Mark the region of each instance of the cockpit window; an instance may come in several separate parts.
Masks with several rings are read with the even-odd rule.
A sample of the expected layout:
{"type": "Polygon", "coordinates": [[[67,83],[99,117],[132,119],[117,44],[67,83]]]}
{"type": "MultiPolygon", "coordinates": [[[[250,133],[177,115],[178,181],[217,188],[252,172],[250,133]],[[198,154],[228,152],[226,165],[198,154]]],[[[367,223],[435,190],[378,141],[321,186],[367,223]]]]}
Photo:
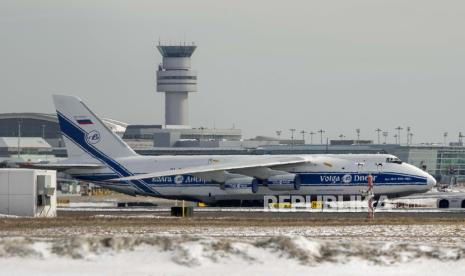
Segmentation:
{"type": "Polygon", "coordinates": [[[399,158],[395,157],[388,157],[386,160],[387,163],[391,163],[402,164],[402,162],[399,158]]]}

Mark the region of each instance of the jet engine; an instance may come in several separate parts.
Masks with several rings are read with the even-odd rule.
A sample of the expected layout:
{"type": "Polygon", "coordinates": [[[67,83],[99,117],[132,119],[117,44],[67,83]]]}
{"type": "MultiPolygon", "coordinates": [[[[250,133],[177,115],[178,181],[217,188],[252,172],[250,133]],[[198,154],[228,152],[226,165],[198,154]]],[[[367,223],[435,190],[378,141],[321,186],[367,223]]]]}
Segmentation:
{"type": "Polygon", "coordinates": [[[247,194],[254,193],[258,192],[258,182],[256,178],[250,177],[238,177],[236,178],[231,178],[225,181],[223,185],[222,184],[222,189],[226,191],[227,193],[236,194],[247,194]]]}
{"type": "Polygon", "coordinates": [[[295,174],[282,174],[280,175],[272,176],[267,179],[267,185],[270,190],[279,191],[283,191],[300,190],[301,180],[299,176],[295,174]]]}

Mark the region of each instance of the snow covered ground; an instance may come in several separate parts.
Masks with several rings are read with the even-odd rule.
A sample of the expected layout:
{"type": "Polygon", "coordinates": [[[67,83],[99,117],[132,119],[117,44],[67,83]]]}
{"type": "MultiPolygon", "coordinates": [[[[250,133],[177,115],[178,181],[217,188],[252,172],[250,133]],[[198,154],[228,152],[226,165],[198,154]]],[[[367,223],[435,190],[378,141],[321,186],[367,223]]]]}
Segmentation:
{"type": "Polygon", "coordinates": [[[435,225],[375,225],[353,226],[275,227],[166,227],[110,229],[97,227],[38,229],[32,232],[0,232],[0,275],[184,275],[191,273],[199,275],[284,275],[318,273],[322,275],[359,275],[366,273],[381,275],[465,275],[465,227],[461,224],[452,225],[439,224],[435,225]]]}
{"type": "Polygon", "coordinates": [[[56,239],[4,238],[0,243],[0,274],[7,275],[53,275],[182,275],[190,273],[209,275],[242,275],[246,274],[289,275],[296,273],[323,273],[327,275],[358,275],[367,269],[380,275],[416,275],[420,272],[424,275],[463,275],[465,271],[465,244],[445,246],[428,245],[424,243],[366,242],[349,242],[316,240],[299,236],[283,236],[252,238],[227,238],[188,236],[154,236],[146,238],[116,237],[77,237],[70,239],[56,239]]]}

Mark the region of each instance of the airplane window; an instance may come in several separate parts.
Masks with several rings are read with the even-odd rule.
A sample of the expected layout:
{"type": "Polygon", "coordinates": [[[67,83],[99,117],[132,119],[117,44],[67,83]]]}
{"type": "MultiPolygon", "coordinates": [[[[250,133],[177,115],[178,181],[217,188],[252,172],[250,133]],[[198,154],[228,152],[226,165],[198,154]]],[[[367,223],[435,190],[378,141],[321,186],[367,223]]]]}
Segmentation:
{"type": "Polygon", "coordinates": [[[402,164],[402,161],[398,158],[394,157],[390,157],[386,159],[386,160],[387,163],[391,163],[402,164]]]}

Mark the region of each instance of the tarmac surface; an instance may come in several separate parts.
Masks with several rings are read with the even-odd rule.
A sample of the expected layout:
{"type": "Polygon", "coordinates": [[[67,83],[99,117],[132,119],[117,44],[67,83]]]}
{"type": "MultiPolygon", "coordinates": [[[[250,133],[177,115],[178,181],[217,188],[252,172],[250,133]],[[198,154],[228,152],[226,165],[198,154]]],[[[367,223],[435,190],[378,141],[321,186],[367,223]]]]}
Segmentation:
{"type": "MultiPolygon", "coordinates": [[[[366,212],[353,212],[333,210],[315,211],[295,211],[291,210],[273,211],[265,211],[261,208],[207,208],[194,208],[194,219],[198,220],[207,219],[222,219],[233,218],[252,221],[260,221],[266,219],[283,220],[303,220],[307,221],[332,220],[362,220],[368,217],[366,212]]],[[[87,210],[84,208],[59,208],[58,217],[90,217],[106,215],[137,218],[137,216],[156,216],[162,218],[171,216],[169,208],[94,208],[87,210]]],[[[397,211],[379,211],[375,213],[375,221],[392,219],[397,220],[419,220],[465,220],[465,209],[447,209],[443,210],[437,209],[406,209],[397,211]]]]}
{"type": "Polygon", "coordinates": [[[195,211],[193,217],[180,218],[171,216],[169,212],[163,211],[139,211],[134,209],[130,210],[96,211],[81,211],[59,210],[57,218],[0,218],[0,236],[6,236],[14,232],[21,235],[26,233],[37,234],[41,232],[54,235],[69,232],[62,229],[79,229],[78,233],[86,233],[87,230],[92,229],[100,233],[104,233],[109,230],[122,233],[142,228],[154,233],[159,229],[172,228],[185,229],[202,227],[213,228],[268,227],[304,227],[327,226],[349,226],[400,225],[455,225],[461,228],[465,227],[465,212],[461,211],[437,212],[392,212],[376,213],[375,219],[369,220],[366,213],[360,212],[264,212],[214,211],[195,211]]]}

